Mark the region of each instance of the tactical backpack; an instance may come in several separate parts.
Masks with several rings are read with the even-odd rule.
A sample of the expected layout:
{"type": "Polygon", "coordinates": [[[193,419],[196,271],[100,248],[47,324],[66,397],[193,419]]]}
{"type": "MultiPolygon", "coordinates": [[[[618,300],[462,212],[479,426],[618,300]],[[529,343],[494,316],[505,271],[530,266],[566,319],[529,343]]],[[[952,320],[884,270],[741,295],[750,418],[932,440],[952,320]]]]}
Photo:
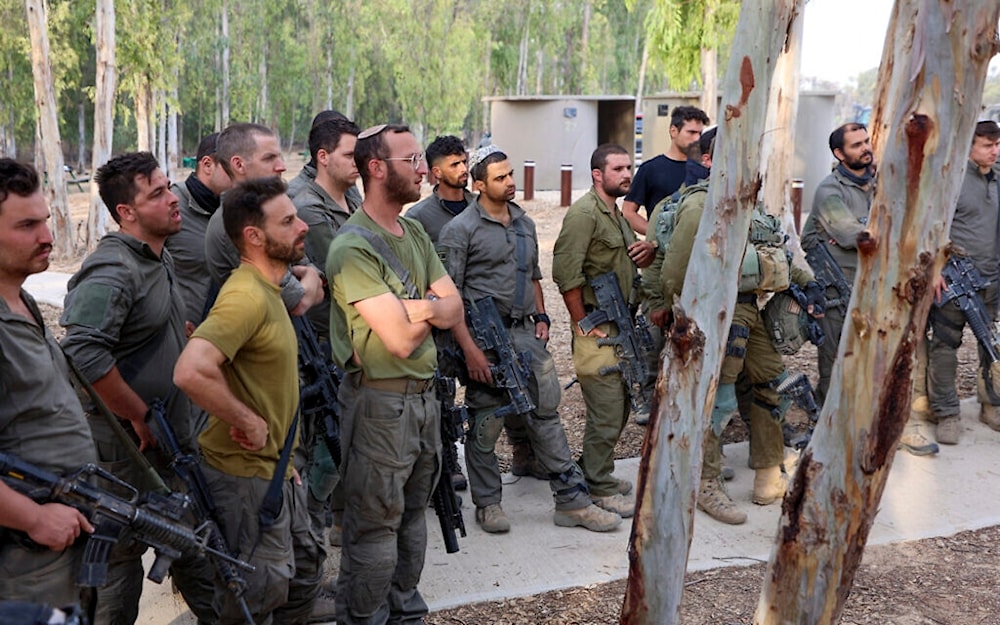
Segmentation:
{"type": "Polygon", "coordinates": [[[696,184],[679,189],[659,202],[653,210],[660,209],[655,226],[655,237],[659,251],[666,252],[676,224],[677,210],[684,199],[695,192],[706,192],[708,187],[708,181],[705,180],[696,184]]]}

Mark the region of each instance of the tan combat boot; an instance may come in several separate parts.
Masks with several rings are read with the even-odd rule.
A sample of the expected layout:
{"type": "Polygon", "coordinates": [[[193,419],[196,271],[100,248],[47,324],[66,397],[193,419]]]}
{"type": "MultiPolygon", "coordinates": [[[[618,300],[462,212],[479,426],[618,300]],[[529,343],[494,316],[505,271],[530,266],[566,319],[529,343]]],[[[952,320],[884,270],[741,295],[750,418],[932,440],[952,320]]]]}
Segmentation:
{"type": "Polygon", "coordinates": [[[980,421],[985,424],[993,430],[1000,431],[1000,406],[981,404],[980,417],[980,421]]]}
{"type": "Polygon", "coordinates": [[[762,469],[756,469],[755,474],[752,499],[753,503],[760,505],[768,505],[781,500],[785,493],[787,485],[787,480],[781,471],[780,465],[762,469]]]}
{"type": "Polygon", "coordinates": [[[739,509],[726,492],[719,479],[701,479],[697,500],[697,507],[711,517],[721,522],[734,525],[743,524],[747,519],[746,513],[739,509]]]}
{"type": "Polygon", "coordinates": [[[605,510],[591,502],[587,507],[573,510],[555,510],[553,519],[556,526],[565,527],[572,527],[581,526],[591,531],[598,532],[605,532],[613,530],[621,525],[623,519],[615,512],[605,510]]]}

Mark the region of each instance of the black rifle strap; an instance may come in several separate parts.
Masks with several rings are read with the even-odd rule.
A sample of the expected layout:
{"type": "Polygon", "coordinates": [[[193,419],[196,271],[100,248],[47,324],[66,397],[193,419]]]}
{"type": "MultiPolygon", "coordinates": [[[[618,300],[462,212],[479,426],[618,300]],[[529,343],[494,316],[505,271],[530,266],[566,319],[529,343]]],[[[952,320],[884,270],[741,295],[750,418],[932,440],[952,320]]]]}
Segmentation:
{"type": "Polygon", "coordinates": [[[284,443],[277,465],[258,513],[259,531],[258,529],[257,545],[260,544],[264,533],[270,530],[274,525],[282,509],[282,491],[286,472],[296,437],[300,410],[297,408],[284,443]]]}
{"type": "Polygon", "coordinates": [[[137,446],[121,424],[118,417],[113,413],[90,383],[83,375],[69,356],[63,351],[64,357],[75,379],[86,391],[92,401],[97,412],[102,416],[122,445],[132,461],[141,472],[150,488],[165,494],[170,492],[170,490],[150,462],[139,450],[137,446]]]}
{"type": "Polygon", "coordinates": [[[366,228],[353,224],[346,224],[339,229],[338,234],[348,233],[360,235],[371,245],[374,250],[390,267],[402,283],[410,299],[421,299],[420,292],[412,281],[410,272],[381,236],[366,228]]]}

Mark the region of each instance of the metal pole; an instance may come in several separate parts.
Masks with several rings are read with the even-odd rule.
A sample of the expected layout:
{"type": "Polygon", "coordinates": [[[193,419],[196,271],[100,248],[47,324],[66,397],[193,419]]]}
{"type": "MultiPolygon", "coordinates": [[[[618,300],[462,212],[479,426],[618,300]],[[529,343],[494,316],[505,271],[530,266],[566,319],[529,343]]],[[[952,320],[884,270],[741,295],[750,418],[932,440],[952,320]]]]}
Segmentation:
{"type": "Polygon", "coordinates": [[[523,200],[528,201],[533,200],[534,194],[534,183],[535,161],[531,160],[526,160],[524,163],[523,188],[523,200]]]}
{"type": "Polygon", "coordinates": [[[560,169],[561,171],[561,194],[560,207],[567,207],[571,205],[572,183],[572,176],[573,168],[572,164],[562,164],[560,169]]]}
{"type": "Polygon", "coordinates": [[[793,178],[791,184],[791,190],[790,194],[792,205],[794,222],[797,234],[801,233],[802,198],[804,185],[803,179],[797,178],[793,178]]]}

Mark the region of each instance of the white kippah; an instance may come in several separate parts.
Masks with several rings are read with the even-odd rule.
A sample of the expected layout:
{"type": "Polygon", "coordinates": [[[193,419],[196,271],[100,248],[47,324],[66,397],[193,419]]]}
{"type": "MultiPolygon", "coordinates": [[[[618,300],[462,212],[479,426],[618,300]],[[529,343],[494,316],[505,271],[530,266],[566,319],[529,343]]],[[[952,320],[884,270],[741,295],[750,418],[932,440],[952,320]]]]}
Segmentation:
{"type": "Polygon", "coordinates": [[[491,154],[502,151],[499,147],[493,144],[491,144],[486,146],[478,148],[470,154],[468,167],[470,171],[474,168],[488,156],[491,154]]]}

